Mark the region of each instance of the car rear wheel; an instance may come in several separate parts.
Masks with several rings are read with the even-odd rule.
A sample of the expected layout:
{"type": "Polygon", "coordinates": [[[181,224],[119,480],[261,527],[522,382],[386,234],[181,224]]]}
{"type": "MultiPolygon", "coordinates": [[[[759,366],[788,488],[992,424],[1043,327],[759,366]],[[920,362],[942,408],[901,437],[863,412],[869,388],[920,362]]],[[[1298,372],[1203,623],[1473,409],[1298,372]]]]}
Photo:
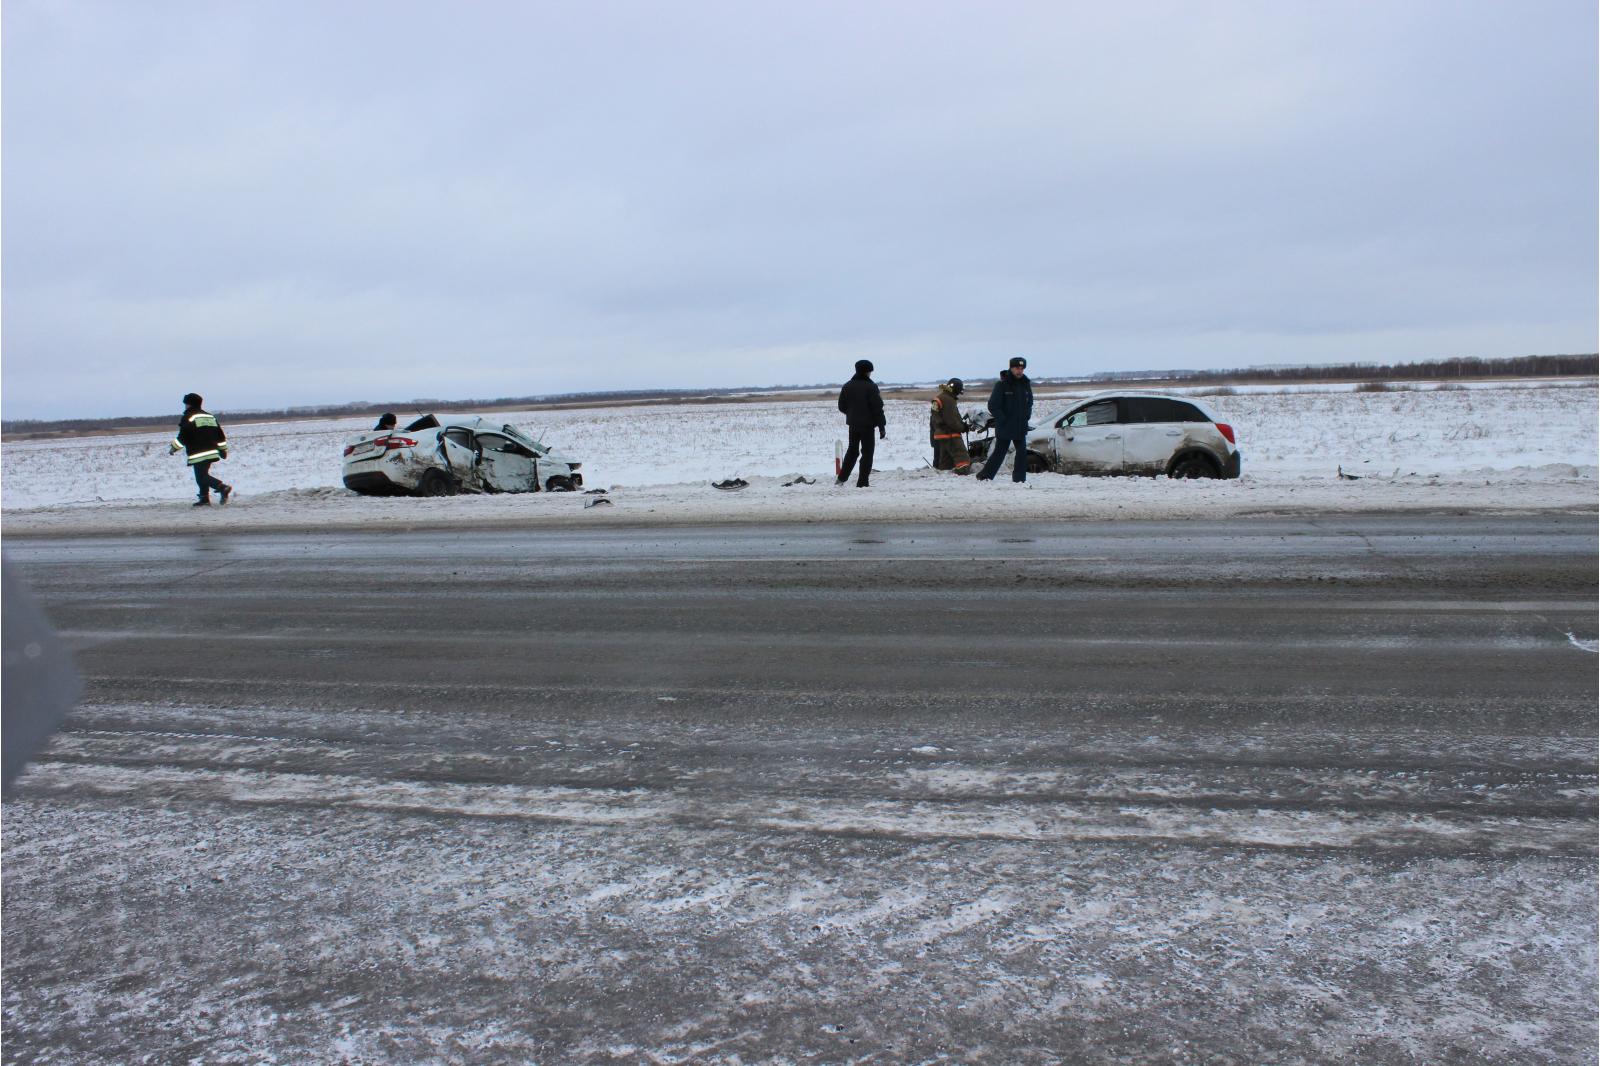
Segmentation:
{"type": "Polygon", "coordinates": [[[567,492],[574,491],[575,487],[571,479],[565,476],[556,475],[548,479],[546,483],[546,490],[553,492],[567,492]]]}
{"type": "Polygon", "coordinates": [[[454,486],[450,480],[441,470],[427,470],[419,482],[418,491],[420,495],[428,497],[439,497],[454,495],[454,486]]]}
{"type": "Polygon", "coordinates": [[[1180,479],[1215,478],[1220,477],[1220,472],[1214,463],[1206,457],[1198,454],[1189,454],[1176,461],[1169,472],[1169,477],[1180,479]]]}
{"type": "Polygon", "coordinates": [[[1029,452],[1027,458],[1027,463],[1026,468],[1028,472],[1035,474],[1045,472],[1048,468],[1045,458],[1037,453],[1029,452]]]}

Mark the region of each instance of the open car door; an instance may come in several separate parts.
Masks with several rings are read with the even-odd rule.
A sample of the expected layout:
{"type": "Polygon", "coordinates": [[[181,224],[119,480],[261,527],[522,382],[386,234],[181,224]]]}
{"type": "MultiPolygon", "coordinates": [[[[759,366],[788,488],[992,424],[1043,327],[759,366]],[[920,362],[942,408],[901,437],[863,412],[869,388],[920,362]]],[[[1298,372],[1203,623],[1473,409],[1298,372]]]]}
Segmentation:
{"type": "Polygon", "coordinates": [[[496,432],[483,432],[476,435],[475,442],[478,449],[478,469],[481,480],[489,491],[508,492],[530,492],[539,490],[537,458],[531,449],[503,434],[496,432]]]}

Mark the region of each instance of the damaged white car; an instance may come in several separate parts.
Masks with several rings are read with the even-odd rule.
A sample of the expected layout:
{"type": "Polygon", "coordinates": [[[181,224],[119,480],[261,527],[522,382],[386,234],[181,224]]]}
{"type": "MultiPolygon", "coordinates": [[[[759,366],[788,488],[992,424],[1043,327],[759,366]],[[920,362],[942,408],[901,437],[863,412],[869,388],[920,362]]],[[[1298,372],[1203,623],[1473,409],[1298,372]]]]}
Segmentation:
{"type": "MultiPolygon", "coordinates": [[[[1167,476],[1174,478],[1239,478],[1242,460],[1233,429],[1196,398],[1140,392],[1108,392],[1084,398],[1066,410],[1032,423],[1026,439],[1029,472],[1055,471],[1062,474],[1167,476]]],[[[993,437],[969,442],[969,452],[975,461],[988,457],[993,437]]],[[[992,428],[992,418],[981,408],[968,423],[975,432],[992,428]]]]}
{"type": "Polygon", "coordinates": [[[572,491],[582,487],[581,465],[510,425],[494,425],[481,416],[457,416],[440,419],[431,414],[423,416],[402,429],[379,429],[365,432],[347,441],[343,451],[343,482],[346,487],[363,495],[406,495],[439,496],[468,493],[572,491]]]}

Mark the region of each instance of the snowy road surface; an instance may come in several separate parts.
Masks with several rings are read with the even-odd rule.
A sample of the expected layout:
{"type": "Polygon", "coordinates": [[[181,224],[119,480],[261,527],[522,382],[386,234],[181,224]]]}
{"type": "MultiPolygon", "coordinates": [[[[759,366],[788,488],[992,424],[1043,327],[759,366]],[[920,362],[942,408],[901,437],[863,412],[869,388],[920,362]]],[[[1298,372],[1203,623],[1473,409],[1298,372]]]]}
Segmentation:
{"type": "Polygon", "coordinates": [[[32,582],[87,675],[86,700],[5,805],[4,932],[6,1061],[405,1062],[1592,1062],[1596,1053],[1596,577],[1594,516],[1431,514],[1133,523],[801,526],[45,539],[6,538],[7,556],[32,582]]]}

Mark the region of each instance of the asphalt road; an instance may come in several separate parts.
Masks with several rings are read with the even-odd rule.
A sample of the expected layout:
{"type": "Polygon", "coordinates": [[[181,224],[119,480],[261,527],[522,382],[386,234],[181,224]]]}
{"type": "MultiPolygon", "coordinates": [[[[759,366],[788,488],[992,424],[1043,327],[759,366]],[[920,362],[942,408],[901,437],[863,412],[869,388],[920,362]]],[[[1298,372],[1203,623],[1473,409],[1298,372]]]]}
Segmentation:
{"type": "Polygon", "coordinates": [[[87,683],[83,704],[5,806],[5,1061],[574,1061],[1593,1062],[1595,1049],[1596,535],[1594,516],[1425,515],[1037,525],[807,526],[417,533],[380,526],[360,534],[17,540],[4,546],[74,650],[87,683]]]}

